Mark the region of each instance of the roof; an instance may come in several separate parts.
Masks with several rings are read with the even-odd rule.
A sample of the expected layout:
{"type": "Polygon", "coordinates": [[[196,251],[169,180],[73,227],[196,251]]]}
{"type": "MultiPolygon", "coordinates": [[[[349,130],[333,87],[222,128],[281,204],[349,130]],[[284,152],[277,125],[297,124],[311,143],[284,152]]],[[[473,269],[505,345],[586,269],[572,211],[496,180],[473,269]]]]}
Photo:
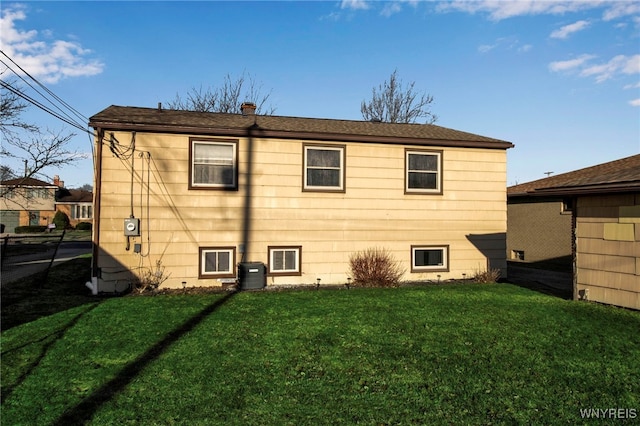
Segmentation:
{"type": "Polygon", "coordinates": [[[93,193],[89,191],[77,189],[73,189],[65,190],[61,189],[59,193],[56,201],[59,203],[89,203],[93,202],[93,193]]]}
{"type": "Polygon", "coordinates": [[[475,147],[504,149],[515,146],[510,142],[429,124],[407,124],[364,121],[239,114],[201,112],[152,108],[128,107],[112,105],[90,118],[89,125],[97,129],[107,130],[121,130],[200,134],[212,134],[226,136],[251,136],[286,138],[410,144],[475,147]]]}
{"type": "Polygon", "coordinates": [[[13,186],[34,187],[58,187],[54,184],[46,182],[34,178],[26,177],[22,178],[18,178],[1,181],[0,185],[7,186],[13,186]]]}
{"type": "Polygon", "coordinates": [[[560,174],[529,182],[508,187],[507,192],[508,197],[527,196],[566,195],[589,193],[617,192],[640,191],[640,154],[566,173],[560,174]]]}

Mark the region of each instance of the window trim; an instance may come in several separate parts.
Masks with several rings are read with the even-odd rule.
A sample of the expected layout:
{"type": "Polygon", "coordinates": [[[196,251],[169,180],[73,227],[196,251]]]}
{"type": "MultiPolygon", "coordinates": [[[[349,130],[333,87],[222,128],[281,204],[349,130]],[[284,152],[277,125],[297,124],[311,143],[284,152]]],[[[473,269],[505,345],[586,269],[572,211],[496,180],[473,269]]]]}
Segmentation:
{"type": "Polygon", "coordinates": [[[302,245],[296,246],[268,246],[267,250],[267,254],[269,262],[267,266],[267,274],[270,276],[301,276],[302,274],[301,270],[302,260],[301,258],[302,254],[302,245]],[[296,251],[296,262],[297,270],[290,270],[276,271],[272,270],[273,259],[272,256],[275,251],[279,251],[281,250],[290,250],[296,251]]]}
{"type": "Polygon", "coordinates": [[[430,272],[450,272],[450,247],[447,243],[442,245],[411,245],[411,273],[430,272]],[[423,266],[416,266],[415,261],[415,254],[417,250],[433,250],[435,249],[441,249],[443,253],[443,265],[423,266]]]}
{"type": "Polygon", "coordinates": [[[303,150],[302,173],[302,192],[321,192],[346,193],[346,144],[319,144],[303,143],[303,150]],[[307,183],[307,153],[308,149],[318,149],[333,150],[341,152],[341,163],[340,184],[338,187],[326,186],[309,186],[307,183]]]}
{"type": "Polygon", "coordinates": [[[409,148],[405,148],[404,185],[404,190],[405,194],[443,195],[443,150],[429,150],[409,148]],[[436,174],[436,189],[431,189],[409,188],[409,154],[426,155],[436,155],[438,159],[438,170],[436,174]]]}
{"type": "Polygon", "coordinates": [[[188,189],[191,190],[211,190],[234,191],[238,190],[239,163],[238,159],[239,151],[239,139],[210,138],[191,137],[189,139],[189,166],[188,189]],[[200,184],[194,183],[194,147],[196,143],[219,145],[229,145],[233,146],[233,165],[234,169],[233,174],[233,182],[231,185],[217,184],[200,184]]]}
{"type": "Polygon", "coordinates": [[[208,246],[204,247],[199,247],[198,278],[201,279],[233,278],[236,278],[236,247],[232,246],[208,246]],[[203,270],[205,265],[204,258],[204,254],[210,252],[231,252],[229,270],[231,271],[219,272],[206,272],[203,270]]]}
{"type": "Polygon", "coordinates": [[[71,204],[72,219],[76,219],[80,220],[87,219],[93,219],[93,203],[77,203],[72,205],[71,204]],[[84,210],[88,214],[86,215],[81,214],[84,210]],[[80,214],[77,213],[80,212],[80,214]]]}

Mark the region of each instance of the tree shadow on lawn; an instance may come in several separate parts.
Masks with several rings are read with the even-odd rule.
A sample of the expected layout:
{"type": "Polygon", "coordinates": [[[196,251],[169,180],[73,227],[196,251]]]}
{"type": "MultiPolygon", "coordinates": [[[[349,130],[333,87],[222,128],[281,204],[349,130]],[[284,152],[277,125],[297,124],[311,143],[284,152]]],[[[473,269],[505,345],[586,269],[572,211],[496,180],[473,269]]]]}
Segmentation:
{"type": "Polygon", "coordinates": [[[12,282],[3,285],[0,297],[2,309],[0,315],[0,330],[4,331],[19,325],[47,316],[86,304],[94,304],[100,299],[92,296],[85,284],[91,277],[91,257],[73,259],[53,267],[44,282],[44,274],[40,273],[12,282]]]}
{"type": "Polygon", "coordinates": [[[98,409],[121,391],[151,362],[159,357],[166,349],[199,324],[207,317],[227,302],[235,295],[235,291],[229,293],[218,299],[168,334],[160,341],[134,361],[123,368],[117,376],[103,385],[80,403],[71,409],[62,414],[54,424],[62,426],[73,424],[86,424],[98,409]]]}
{"type": "Polygon", "coordinates": [[[43,343],[39,354],[29,366],[25,368],[21,375],[14,380],[10,380],[10,384],[6,385],[7,380],[3,380],[1,390],[1,400],[6,401],[10,396],[15,388],[19,386],[35,369],[45,357],[50,347],[65,335],[65,333],[70,329],[86,314],[99,305],[94,303],[71,319],[69,322],[59,329],[40,338],[2,352],[1,355],[3,358],[28,346],[43,343]]]}

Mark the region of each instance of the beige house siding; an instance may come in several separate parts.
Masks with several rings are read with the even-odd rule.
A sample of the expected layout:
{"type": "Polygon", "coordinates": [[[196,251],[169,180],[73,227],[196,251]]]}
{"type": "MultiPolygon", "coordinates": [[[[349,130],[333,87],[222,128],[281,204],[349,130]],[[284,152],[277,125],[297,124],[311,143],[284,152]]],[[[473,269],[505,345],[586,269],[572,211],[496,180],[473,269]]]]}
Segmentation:
{"type": "Polygon", "coordinates": [[[518,260],[518,253],[524,253],[524,262],[549,262],[558,261],[564,264],[563,260],[570,257],[572,252],[571,246],[572,220],[570,211],[563,211],[563,203],[561,198],[536,200],[528,198],[525,202],[509,201],[507,208],[507,257],[512,260],[518,260]]]}
{"type": "MultiPolygon", "coordinates": [[[[268,246],[301,246],[301,275],[268,277],[268,285],[308,283],[343,284],[347,281],[349,256],[356,251],[375,246],[387,248],[406,267],[405,280],[446,279],[472,275],[477,269],[494,268],[505,269],[506,197],[506,149],[432,147],[351,142],[253,138],[252,164],[249,166],[248,138],[239,138],[239,182],[237,191],[189,189],[189,138],[197,135],[166,134],[138,132],[135,137],[135,154],[128,159],[117,158],[105,147],[102,158],[98,273],[101,291],[124,290],[129,278],[125,270],[140,271],[160,260],[169,278],[162,286],[221,286],[218,279],[198,279],[199,247],[236,247],[236,260],[268,262],[268,246]],[[345,192],[303,191],[303,143],[345,146],[345,192]],[[443,170],[443,195],[405,194],[405,152],[407,148],[442,150],[443,170]],[[449,272],[411,273],[411,245],[450,246],[449,272]],[[133,210],[133,216],[141,219],[141,237],[131,237],[128,249],[122,223],[133,210]],[[241,252],[247,223],[249,231],[245,256],[241,252]],[[140,253],[134,253],[134,244],[140,244],[140,253]]],[[[115,138],[123,145],[132,139],[131,132],[114,132],[115,138]]]]}
{"type": "Polygon", "coordinates": [[[578,297],[599,302],[637,309],[640,309],[640,192],[616,195],[581,196],[577,199],[576,242],[576,288],[578,297]]]}

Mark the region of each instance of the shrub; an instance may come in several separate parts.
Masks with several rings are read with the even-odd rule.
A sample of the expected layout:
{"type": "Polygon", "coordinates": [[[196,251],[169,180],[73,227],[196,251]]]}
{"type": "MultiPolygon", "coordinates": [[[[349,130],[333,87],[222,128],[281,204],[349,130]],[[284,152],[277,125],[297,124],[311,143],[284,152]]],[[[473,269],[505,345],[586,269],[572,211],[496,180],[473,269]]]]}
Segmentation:
{"type": "Polygon", "coordinates": [[[14,232],[17,234],[36,233],[40,233],[44,232],[47,228],[47,226],[41,225],[30,225],[28,226],[20,226],[16,227],[14,232]]]}
{"type": "Polygon", "coordinates": [[[134,284],[134,292],[141,293],[157,290],[163,282],[169,278],[170,274],[165,274],[165,268],[162,264],[162,260],[157,260],[155,266],[147,268],[142,274],[141,278],[134,284]]]}
{"type": "Polygon", "coordinates": [[[489,269],[487,270],[476,270],[476,271],[473,277],[473,281],[480,283],[495,283],[499,279],[501,275],[501,271],[498,269],[489,269]]]}
{"type": "Polygon", "coordinates": [[[68,229],[70,225],[70,221],[69,218],[66,213],[65,213],[61,211],[57,211],[55,214],[52,222],[56,225],[56,228],[61,230],[68,229]]]}
{"type": "Polygon", "coordinates": [[[350,272],[355,286],[370,287],[397,287],[405,271],[389,251],[383,248],[367,248],[369,249],[352,254],[349,260],[350,272]]]}
{"type": "Polygon", "coordinates": [[[92,229],[92,223],[88,222],[79,222],[76,226],[76,230],[87,231],[91,231],[92,229]]]}

